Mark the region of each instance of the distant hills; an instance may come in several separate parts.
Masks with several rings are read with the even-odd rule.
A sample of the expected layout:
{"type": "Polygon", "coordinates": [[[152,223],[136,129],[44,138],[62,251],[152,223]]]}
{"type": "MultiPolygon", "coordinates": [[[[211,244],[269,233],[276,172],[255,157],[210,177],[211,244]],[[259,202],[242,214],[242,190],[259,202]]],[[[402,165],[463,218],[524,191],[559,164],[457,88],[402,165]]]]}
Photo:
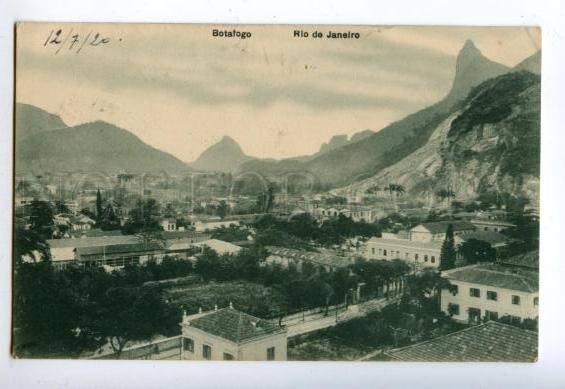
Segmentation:
{"type": "Polygon", "coordinates": [[[537,51],[536,53],[529,57],[524,60],[517,65],[512,69],[515,71],[522,71],[522,70],[531,72],[540,76],[541,72],[541,51],[537,51]]]}
{"type": "Polygon", "coordinates": [[[58,129],[67,128],[67,126],[60,117],[45,111],[32,105],[20,103],[16,103],[15,118],[16,136],[16,140],[19,141],[31,135],[35,135],[41,132],[58,129]]]}
{"type": "Polygon", "coordinates": [[[77,171],[102,172],[160,172],[179,173],[191,170],[186,164],[171,155],[150,146],[128,131],[102,121],[92,122],[68,128],[58,117],[38,108],[25,104],[17,104],[16,109],[16,172],[35,171],[49,171],[54,172],[77,171]]]}
{"type": "Polygon", "coordinates": [[[539,163],[539,76],[541,68],[541,52],[537,52],[511,69],[485,58],[471,41],[467,41],[457,55],[455,76],[449,93],[440,101],[387,126],[378,132],[367,130],[359,132],[348,139],[347,135],[335,135],[314,154],[279,160],[259,159],[246,155],[234,139],[226,136],[203,152],[195,162],[186,164],[171,155],[149,146],[128,131],[104,122],[97,122],[69,127],[57,116],[27,104],[16,104],[16,171],[34,170],[67,171],[151,171],[184,172],[190,169],[238,173],[253,172],[268,177],[291,172],[309,172],[319,179],[320,189],[363,191],[373,186],[385,186],[392,182],[404,185],[408,191],[425,192],[432,185],[451,185],[455,182],[461,186],[459,192],[470,196],[486,186],[524,190],[525,186],[535,186],[539,163]]]}

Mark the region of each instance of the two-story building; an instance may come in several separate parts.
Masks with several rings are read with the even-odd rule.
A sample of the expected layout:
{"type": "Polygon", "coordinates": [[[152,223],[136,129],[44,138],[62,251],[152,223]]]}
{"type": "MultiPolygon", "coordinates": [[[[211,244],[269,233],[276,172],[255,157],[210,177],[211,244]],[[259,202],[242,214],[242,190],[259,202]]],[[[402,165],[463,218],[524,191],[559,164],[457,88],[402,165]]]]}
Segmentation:
{"type": "Polygon", "coordinates": [[[388,237],[379,238],[374,236],[366,242],[365,256],[367,259],[388,260],[400,259],[415,267],[432,267],[437,268],[440,263],[440,258],[442,242],[438,241],[422,241],[388,237]]]}
{"type": "Polygon", "coordinates": [[[237,310],[230,303],[230,307],[189,316],[183,316],[182,326],[182,342],[181,359],[190,360],[236,360],[259,361],[283,361],[287,359],[287,329],[283,326],[279,326],[269,321],[258,318],[237,310]]]}
{"type": "Polygon", "coordinates": [[[497,263],[483,263],[444,271],[442,275],[451,283],[452,287],[441,291],[441,307],[442,311],[452,316],[454,320],[461,322],[473,322],[477,323],[484,319],[495,319],[505,316],[509,316],[513,319],[519,320],[528,319],[534,319],[538,317],[539,289],[538,272],[534,270],[505,265],[497,263]]]}

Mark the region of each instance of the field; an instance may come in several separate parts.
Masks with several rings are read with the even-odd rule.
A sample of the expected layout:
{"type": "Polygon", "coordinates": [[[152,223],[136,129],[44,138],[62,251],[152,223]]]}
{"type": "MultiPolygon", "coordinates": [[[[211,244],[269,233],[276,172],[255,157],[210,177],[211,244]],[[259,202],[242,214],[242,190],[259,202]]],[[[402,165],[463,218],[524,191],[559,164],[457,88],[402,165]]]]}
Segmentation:
{"type": "Polygon", "coordinates": [[[285,299],[283,295],[275,289],[254,283],[242,281],[235,281],[231,282],[211,282],[203,284],[197,284],[167,288],[165,290],[165,294],[172,304],[176,304],[189,313],[196,313],[200,307],[205,311],[213,309],[216,303],[219,309],[228,306],[231,302],[235,308],[244,312],[263,318],[272,318],[277,317],[284,308],[285,304],[285,299]]]}

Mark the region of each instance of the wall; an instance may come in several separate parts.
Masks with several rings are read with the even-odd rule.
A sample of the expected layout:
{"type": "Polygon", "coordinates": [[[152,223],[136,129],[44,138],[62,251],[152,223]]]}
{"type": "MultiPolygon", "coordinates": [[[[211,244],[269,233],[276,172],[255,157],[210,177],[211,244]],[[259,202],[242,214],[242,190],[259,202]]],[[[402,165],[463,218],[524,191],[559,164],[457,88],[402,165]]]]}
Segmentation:
{"type": "Polygon", "coordinates": [[[255,361],[262,360],[267,360],[267,349],[270,347],[275,347],[275,361],[287,361],[287,337],[286,333],[278,334],[277,335],[255,341],[251,343],[247,343],[240,346],[240,354],[238,359],[255,361]]]}
{"type": "Polygon", "coordinates": [[[441,297],[441,310],[448,314],[448,307],[449,303],[459,304],[460,314],[452,316],[456,321],[468,322],[468,308],[471,307],[481,309],[481,316],[484,317],[486,310],[497,312],[499,318],[506,315],[517,316],[521,318],[534,318],[538,316],[538,307],[533,304],[534,297],[538,297],[538,292],[532,293],[511,290],[497,287],[475,284],[452,280],[450,280],[452,285],[457,285],[459,289],[458,294],[454,296],[449,290],[442,290],[441,297]],[[487,291],[492,291],[497,292],[498,296],[497,301],[487,300],[487,291]],[[476,288],[480,290],[480,297],[470,297],[469,288],[476,288]],[[520,305],[513,305],[511,299],[512,295],[520,296],[520,305]]]}
{"type": "Polygon", "coordinates": [[[237,359],[239,348],[236,343],[211,335],[191,326],[183,325],[182,332],[183,337],[191,338],[194,342],[194,352],[189,352],[183,349],[181,355],[181,359],[194,360],[205,360],[203,357],[203,345],[205,344],[211,346],[212,350],[212,356],[211,360],[223,360],[223,353],[226,352],[232,354],[237,359]]]}

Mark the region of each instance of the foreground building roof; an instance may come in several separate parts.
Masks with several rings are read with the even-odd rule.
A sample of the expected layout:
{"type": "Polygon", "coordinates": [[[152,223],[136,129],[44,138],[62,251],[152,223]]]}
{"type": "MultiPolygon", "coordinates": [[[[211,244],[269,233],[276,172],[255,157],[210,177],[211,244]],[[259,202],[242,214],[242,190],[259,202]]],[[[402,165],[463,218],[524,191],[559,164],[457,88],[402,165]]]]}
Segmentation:
{"type": "Polygon", "coordinates": [[[386,353],[391,359],[396,360],[414,362],[422,361],[431,362],[536,362],[538,352],[538,333],[493,321],[489,322],[407,347],[390,351],[386,353]]]}
{"type": "Polygon", "coordinates": [[[228,340],[237,343],[247,342],[260,337],[286,332],[286,328],[278,326],[270,322],[253,316],[230,307],[218,310],[201,316],[188,322],[187,325],[201,330],[205,332],[228,340]]]}
{"type": "Polygon", "coordinates": [[[539,273],[536,271],[511,267],[493,263],[482,263],[474,265],[457,268],[442,272],[443,276],[449,280],[453,280],[508,289],[532,293],[539,291],[539,273]]]}

